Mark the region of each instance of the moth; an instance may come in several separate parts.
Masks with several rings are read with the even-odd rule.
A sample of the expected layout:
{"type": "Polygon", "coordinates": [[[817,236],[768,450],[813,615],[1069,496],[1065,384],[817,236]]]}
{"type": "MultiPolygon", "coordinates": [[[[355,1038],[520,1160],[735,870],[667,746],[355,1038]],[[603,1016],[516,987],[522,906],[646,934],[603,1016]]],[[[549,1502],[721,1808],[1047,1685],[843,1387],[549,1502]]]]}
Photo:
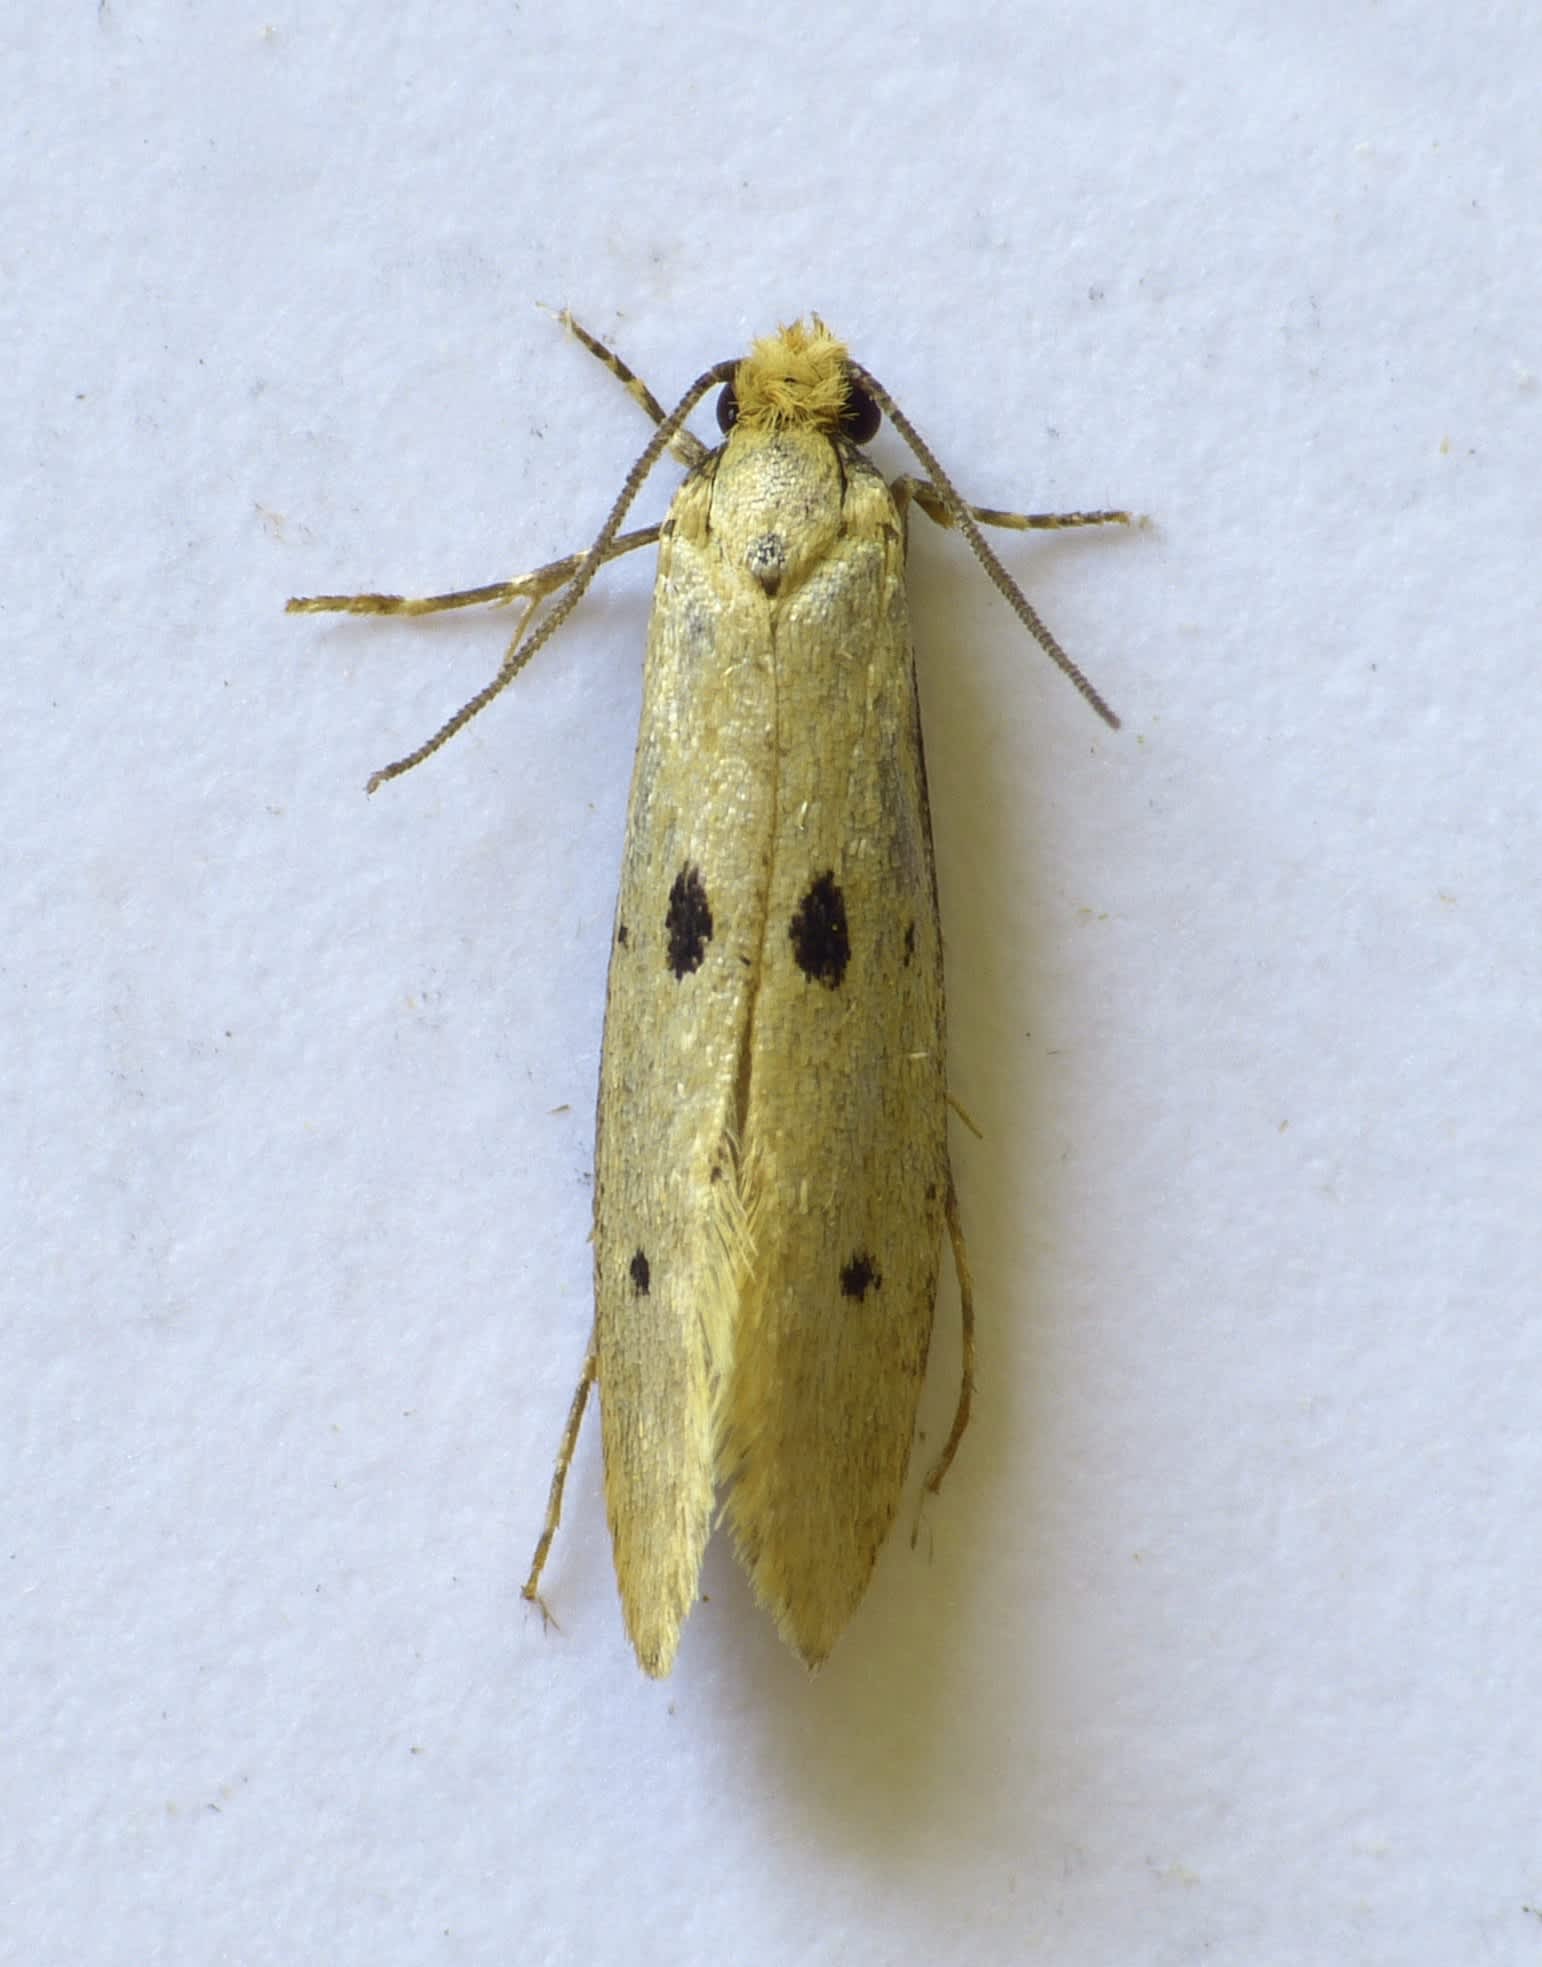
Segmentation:
{"type": "Polygon", "coordinates": [[[422,762],[503,690],[570,614],[605,561],[656,541],[658,565],[610,966],[595,1150],[595,1321],[524,1595],[536,1602],[588,1393],[599,1386],[607,1510],[626,1629],[646,1673],[670,1672],[718,1504],[757,1597],[808,1667],[822,1663],[861,1602],[902,1497],[931,1337],[944,1231],[952,1244],[964,1325],[961,1382],[951,1431],[924,1485],[937,1490],[966,1430],[974,1381],[973,1294],[948,1153],[942,946],[922,738],[903,577],[909,508],[960,531],[1021,622],[1109,726],[1118,721],[1006,572],[979,527],[1039,529],[1130,523],[1125,511],[1026,515],[968,506],[889,394],[815,315],[704,371],[669,413],[622,361],[564,314],[565,325],[624,385],[656,425],[589,551],[506,582],[419,599],[377,594],[292,599],[290,611],[410,615],[483,603],[524,604],[499,673],[422,746],[372,776],[369,790],[422,762]],[[622,533],[635,492],[667,448],[688,468],[663,524],[622,533]],[[863,452],[886,413],[927,475],[887,481],[863,452]],[[693,407],[714,387],[723,442],[711,450],[685,428],[693,407]]]}

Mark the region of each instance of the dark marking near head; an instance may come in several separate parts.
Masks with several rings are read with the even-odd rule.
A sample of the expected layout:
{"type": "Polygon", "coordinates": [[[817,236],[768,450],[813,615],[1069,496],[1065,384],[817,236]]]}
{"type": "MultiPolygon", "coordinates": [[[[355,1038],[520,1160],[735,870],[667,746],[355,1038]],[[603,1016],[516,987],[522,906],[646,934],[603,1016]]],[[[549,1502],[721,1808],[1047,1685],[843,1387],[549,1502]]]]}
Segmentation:
{"type": "Polygon", "coordinates": [[[713,933],[713,920],[699,870],[689,862],[681,870],[671,887],[665,921],[668,965],[677,980],[699,968],[713,933]]]}
{"type": "Polygon", "coordinates": [[[638,1249],[631,1260],[629,1271],[636,1295],[643,1296],[649,1294],[650,1280],[650,1267],[646,1256],[642,1250],[638,1249]]]}
{"type": "Polygon", "coordinates": [[[616,932],[616,940],[617,944],[624,947],[628,944],[629,932],[626,923],[620,923],[616,932]]]}
{"type": "Polygon", "coordinates": [[[937,1184],[934,1182],[928,1182],[925,1192],[925,1199],[929,1202],[935,1201],[937,1194],[937,1184]]]}
{"type": "Polygon", "coordinates": [[[906,967],[913,961],[916,939],[916,930],[914,921],[910,921],[906,928],[903,941],[903,960],[906,967]]]}
{"type": "Polygon", "coordinates": [[[840,1274],[840,1284],[843,1295],[859,1302],[864,1299],[869,1289],[876,1291],[881,1288],[882,1280],[873,1258],[867,1252],[859,1252],[844,1265],[840,1274]]]}
{"type": "Polygon", "coordinates": [[[760,535],[751,542],[746,554],[747,570],[769,597],[774,597],[778,592],[785,574],[788,555],[786,539],[781,533],[770,531],[760,535]]]}
{"type": "Polygon", "coordinates": [[[831,871],[826,871],[811,884],[790,922],[789,933],[798,965],[809,979],[821,982],[833,990],[841,984],[851,953],[844,899],[831,871]]]}

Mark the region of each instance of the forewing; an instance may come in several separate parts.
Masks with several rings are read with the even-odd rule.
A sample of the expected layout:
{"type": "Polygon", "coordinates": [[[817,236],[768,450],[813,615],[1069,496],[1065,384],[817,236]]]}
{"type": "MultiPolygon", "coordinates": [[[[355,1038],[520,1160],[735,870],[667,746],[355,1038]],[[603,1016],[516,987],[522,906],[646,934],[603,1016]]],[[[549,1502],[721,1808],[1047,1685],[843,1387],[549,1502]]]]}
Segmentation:
{"type": "Polygon", "coordinates": [[[596,1145],[596,1328],[607,1507],[626,1622],[641,1663],[652,1674],[667,1673],[696,1588],[713,1505],[713,1387],[730,1354],[744,1255],[734,1122],[754,974],[764,920],[774,779],[768,613],[750,592],[724,591],[719,565],[704,538],[711,473],[699,472],[680,490],[663,536],[610,973],[596,1145]]]}
{"type": "Polygon", "coordinates": [[[756,1230],[754,1266],[741,1302],[721,1466],[734,1482],[726,1506],[743,1563],[786,1637],[811,1665],[823,1659],[860,1601],[897,1506],[907,1466],[932,1325],[947,1188],[942,968],[924,768],[903,586],[903,532],[886,486],[867,470],[852,475],[842,541],[774,615],[777,730],[775,830],[764,947],[751,1031],[744,1150],[756,1230]]]}

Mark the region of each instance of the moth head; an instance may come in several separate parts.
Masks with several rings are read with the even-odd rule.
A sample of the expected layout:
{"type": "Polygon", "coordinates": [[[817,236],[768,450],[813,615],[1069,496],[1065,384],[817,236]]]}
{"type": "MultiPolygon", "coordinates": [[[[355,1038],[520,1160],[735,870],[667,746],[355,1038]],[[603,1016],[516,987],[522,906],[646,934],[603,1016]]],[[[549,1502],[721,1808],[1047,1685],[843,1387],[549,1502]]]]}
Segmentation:
{"type": "Polygon", "coordinates": [[[882,418],[878,405],[851,377],[845,345],[814,315],[807,324],[800,321],[780,328],[775,335],[758,339],[718,398],[717,423],[725,433],[739,424],[763,430],[802,424],[866,444],[876,433],[882,418]]]}

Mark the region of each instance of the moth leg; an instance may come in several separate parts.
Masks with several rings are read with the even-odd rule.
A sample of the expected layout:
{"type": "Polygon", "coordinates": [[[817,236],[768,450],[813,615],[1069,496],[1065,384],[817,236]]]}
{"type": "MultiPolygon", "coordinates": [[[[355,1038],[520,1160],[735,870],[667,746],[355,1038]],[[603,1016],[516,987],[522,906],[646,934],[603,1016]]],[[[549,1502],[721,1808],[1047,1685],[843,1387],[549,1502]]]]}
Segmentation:
{"type": "Polygon", "coordinates": [[[983,1131],[960,1101],[949,1091],[946,1096],[948,1105],[975,1138],[983,1141],[985,1137],[983,1131]]]}
{"type": "MultiPolygon", "coordinates": [[[[365,785],[368,793],[417,766],[443,746],[508,686],[545,636],[539,627],[532,634],[531,623],[542,602],[569,585],[586,565],[591,553],[574,555],[507,582],[415,600],[389,595],[324,596],[290,599],[285,612],[336,612],[416,615],[488,602],[499,604],[521,598],[527,602],[496,675],[414,750],[373,773],[365,785]]],[[[618,536],[599,554],[597,565],[660,538],[661,524],[618,536]]]]}
{"type": "Polygon", "coordinates": [[[946,1207],[946,1219],[959,1287],[962,1343],[960,1387],[954,1419],[944,1447],[925,1478],[910,1541],[914,1547],[919,1533],[921,1514],[926,1498],[937,1493],[955,1457],[971,1415],[976,1370],[973,1284],[956,1192],[950,1176],[946,1207]]]}
{"type": "MultiPolygon", "coordinates": [[[[558,316],[560,323],[616,377],[655,425],[664,423],[667,413],[648,387],[614,352],[583,328],[567,309],[562,309],[558,316]]],[[[676,460],[693,470],[709,455],[708,447],[683,426],[670,441],[668,448],[676,460]]]]}
{"type": "MultiPolygon", "coordinates": [[[[291,598],[286,604],[286,613],[339,612],[357,614],[415,616],[484,604],[503,605],[522,598],[534,606],[569,583],[586,556],[579,552],[507,581],[423,598],[376,593],[291,598]]],[[[619,535],[602,554],[602,563],[657,541],[661,529],[657,525],[619,535]]]]}
{"type": "Polygon", "coordinates": [[[591,1340],[579,1382],[574,1394],[556,1458],[543,1528],[534,1553],[529,1574],[522,1588],[522,1597],[540,1607],[544,1623],[556,1623],[539,1591],[539,1581],[559,1524],[566,1478],[575,1450],[588,1397],[597,1375],[597,1351],[591,1340]]]}
{"type": "Polygon", "coordinates": [[[905,474],[890,485],[903,535],[908,535],[908,513],[912,502],[942,527],[958,526],[988,576],[1035,641],[1109,727],[1119,729],[1120,719],[1092,682],[1067,653],[998,558],[980,530],[981,525],[1021,529],[1059,529],[1111,523],[1130,524],[1133,517],[1122,510],[1061,514],[1020,514],[968,505],[961,499],[890,400],[880,398],[896,426],[906,436],[918,458],[932,470],[936,483],[905,474]]]}
{"type": "MultiPolygon", "coordinates": [[[[965,508],[977,523],[1011,530],[1055,530],[1109,524],[1135,524],[1132,514],[1121,510],[1039,514],[1025,514],[970,505],[965,508]]],[[[902,511],[912,501],[935,523],[944,528],[953,527],[955,519],[950,507],[929,482],[907,474],[896,480],[890,489],[902,511]]]]}

